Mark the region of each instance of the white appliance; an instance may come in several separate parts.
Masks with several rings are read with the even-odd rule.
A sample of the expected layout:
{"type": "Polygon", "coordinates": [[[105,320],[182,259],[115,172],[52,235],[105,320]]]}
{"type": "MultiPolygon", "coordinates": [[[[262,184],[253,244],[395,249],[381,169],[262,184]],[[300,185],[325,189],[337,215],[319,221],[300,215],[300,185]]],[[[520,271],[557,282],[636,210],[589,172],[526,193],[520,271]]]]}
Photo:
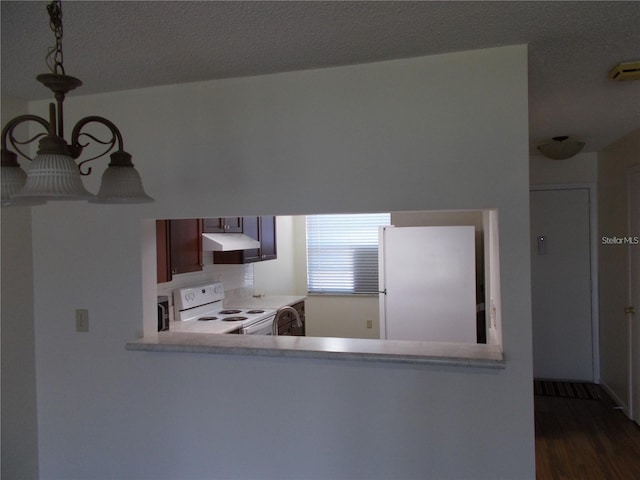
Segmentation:
{"type": "Polygon", "coordinates": [[[171,332],[222,333],[259,334],[270,335],[276,309],[223,309],[224,288],[222,283],[211,283],[203,285],[173,290],[173,296],[176,321],[171,325],[171,332]]]}
{"type": "Polygon", "coordinates": [[[223,233],[219,234],[215,233],[204,233],[202,236],[202,245],[203,251],[227,251],[253,249],[260,248],[261,246],[260,242],[244,234],[236,233],[223,233]]]}
{"type": "Polygon", "coordinates": [[[379,240],[380,338],[385,339],[446,342],[476,343],[476,313],[475,230],[473,226],[397,227],[380,227],[379,240]]]}

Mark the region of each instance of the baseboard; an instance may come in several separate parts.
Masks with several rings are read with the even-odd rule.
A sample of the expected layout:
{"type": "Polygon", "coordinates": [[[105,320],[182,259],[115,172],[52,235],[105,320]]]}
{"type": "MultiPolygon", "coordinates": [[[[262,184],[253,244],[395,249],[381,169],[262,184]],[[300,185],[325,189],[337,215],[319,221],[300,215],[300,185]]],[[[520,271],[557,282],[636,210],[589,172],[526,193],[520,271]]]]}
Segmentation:
{"type": "Polygon", "coordinates": [[[626,416],[631,419],[629,407],[626,402],[621,399],[613,390],[611,387],[601,380],[600,385],[607,394],[613,401],[617,406],[619,406],[625,415],[626,416]]]}

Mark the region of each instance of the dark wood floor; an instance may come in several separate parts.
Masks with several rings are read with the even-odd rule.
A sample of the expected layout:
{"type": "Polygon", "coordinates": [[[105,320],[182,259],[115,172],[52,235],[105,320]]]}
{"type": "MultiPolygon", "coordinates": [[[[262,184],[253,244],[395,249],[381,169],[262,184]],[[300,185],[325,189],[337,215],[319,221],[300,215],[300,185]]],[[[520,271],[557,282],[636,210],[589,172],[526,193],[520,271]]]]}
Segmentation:
{"type": "Polygon", "coordinates": [[[611,479],[640,480],[640,427],[630,420],[619,410],[614,409],[614,405],[602,390],[602,400],[570,399],[555,397],[535,396],[536,464],[537,480],[590,480],[607,480],[611,479]]]}

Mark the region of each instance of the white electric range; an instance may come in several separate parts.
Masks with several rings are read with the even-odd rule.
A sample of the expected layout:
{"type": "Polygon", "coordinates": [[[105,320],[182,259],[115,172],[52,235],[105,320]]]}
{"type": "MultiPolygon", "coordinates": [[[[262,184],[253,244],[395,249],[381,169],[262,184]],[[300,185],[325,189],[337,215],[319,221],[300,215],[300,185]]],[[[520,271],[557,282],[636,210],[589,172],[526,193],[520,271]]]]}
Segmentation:
{"type": "Polygon", "coordinates": [[[254,334],[271,335],[272,324],[276,313],[276,309],[223,309],[224,288],[222,283],[211,283],[202,285],[174,290],[173,295],[175,314],[175,319],[169,330],[180,332],[211,333],[228,333],[233,332],[247,335],[254,334]]]}

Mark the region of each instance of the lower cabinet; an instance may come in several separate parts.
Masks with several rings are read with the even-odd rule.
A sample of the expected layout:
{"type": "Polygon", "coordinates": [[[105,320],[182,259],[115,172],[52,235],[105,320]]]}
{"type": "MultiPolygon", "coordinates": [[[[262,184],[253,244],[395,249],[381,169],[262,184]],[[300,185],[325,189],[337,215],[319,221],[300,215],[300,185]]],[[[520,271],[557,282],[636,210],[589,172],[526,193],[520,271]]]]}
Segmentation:
{"type": "Polygon", "coordinates": [[[285,335],[292,336],[305,336],[305,302],[303,301],[292,305],[292,306],[298,313],[302,322],[302,327],[297,326],[294,315],[290,312],[285,312],[280,318],[278,322],[278,335],[281,336],[285,335]]]}

